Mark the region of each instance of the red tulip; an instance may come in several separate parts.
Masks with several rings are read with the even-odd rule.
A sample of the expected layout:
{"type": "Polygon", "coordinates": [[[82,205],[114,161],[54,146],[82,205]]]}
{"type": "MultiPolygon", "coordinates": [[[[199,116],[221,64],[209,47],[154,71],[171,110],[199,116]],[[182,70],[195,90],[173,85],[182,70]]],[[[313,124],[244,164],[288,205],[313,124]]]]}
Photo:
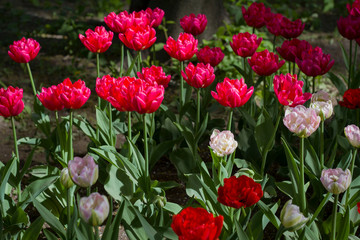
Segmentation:
{"type": "Polygon", "coordinates": [[[340,18],[337,22],[338,30],[341,35],[346,38],[350,40],[360,38],[360,17],[355,17],[350,15],[346,17],[340,17],[340,18]]]}
{"type": "Polygon", "coordinates": [[[107,100],[107,99],[110,95],[110,90],[112,86],[115,82],[116,80],[115,78],[110,76],[111,75],[106,75],[101,78],[97,78],[96,83],[96,92],[101,99],[107,100]]]}
{"type": "Polygon", "coordinates": [[[253,55],[259,46],[262,40],[262,38],[257,38],[256,34],[251,34],[247,32],[243,33],[240,33],[232,37],[232,42],[230,42],[230,45],[235,53],[240,56],[245,58],[253,55]]]}
{"type": "Polygon", "coordinates": [[[168,38],[166,43],[164,46],[164,50],[172,57],[180,61],[190,60],[197,51],[197,48],[198,40],[195,39],[193,35],[186,33],[181,33],[176,41],[171,37],[168,38]]]}
{"type": "Polygon", "coordinates": [[[32,60],[36,57],[40,50],[40,45],[36,40],[29,38],[27,39],[23,37],[21,40],[15,41],[9,47],[8,55],[16,62],[19,63],[27,63],[32,60]]]}
{"type": "Polygon", "coordinates": [[[106,51],[110,46],[112,43],[113,36],[113,32],[109,31],[110,32],[106,31],[105,27],[101,26],[99,26],[95,28],[95,32],[90,29],[89,29],[85,32],[86,38],[83,34],[79,34],[79,38],[86,48],[92,52],[97,53],[102,53],[106,51]]]}
{"type": "Polygon", "coordinates": [[[152,66],[148,68],[142,68],[142,73],[138,72],[137,73],[138,77],[143,80],[151,83],[154,82],[155,82],[159,85],[163,85],[165,89],[166,88],[167,88],[169,83],[171,79],[171,75],[166,75],[161,66],[152,66]]]}
{"type": "Polygon", "coordinates": [[[242,6],[242,11],[243,17],[247,25],[252,27],[259,28],[263,27],[264,26],[266,22],[265,18],[267,14],[271,11],[270,8],[266,8],[264,4],[263,3],[259,3],[255,2],[251,4],[247,10],[246,10],[244,6],[242,6]]]}
{"type": "Polygon", "coordinates": [[[199,63],[195,66],[190,62],[186,68],[185,71],[181,71],[181,73],[186,82],[190,85],[195,88],[205,88],[207,87],[214,81],[215,77],[213,66],[212,68],[210,64],[207,64],[199,63]]]}
{"type": "Polygon", "coordinates": [[[120,40],[124,43],[125,46],[136,51],[144,50],[150,47],[155,43],[156,39],[156,34],[155,29],[148,26],[144,27],[136,25],[127,29],[125,33],[120,33],[119,36],[120,40]]]}
{"type": "Polygon", "coordinates": [[[0,89],[0,115],[6,118],[19,115],[23,110],[24,108],[24,103],[22,99],[23,97],[23,89],[19,89],[18,87],[15,88],[11,86],[9,86],[6,90],[3,88],[0,89]]]}
{"type": "Polygon", "coordinates": [[[153,9],[149,8],[146,9],[145,12],[147,15],[150,21],[152,27],[158,27],[162,22],[164,15],[165,14],[163,10],[157,7],[158,8],[153,9]]]}
{"type": "Polygon", "coordinates": [[[297,78],[297,74],[292,75],[288,73],[289,74],[283,75],[284,74],[276,75],[275,76],[273,81],[274,87],[274,91],[280,103],[281,104],[285,106],[295,107],[295,106],[304,104],[305,102],[311,98],[312,94],[310,93],[304,93],[303,95],[302,89],[304,82],[299,80],[298,82],[297,78]]]}
{"type": "Polygon", "coordinates": [[[140,85],[141,84],[134,84],[137,79],[134,77],[130,77],[126,76],[124,77],[118,78],[114,83],[110,89],[110,94],[108,98],[107,99],[112,105],[115,108],[119,111],[134,111],[134,109],[131,103],[131,100],[135,97],[135,93],[137,92],[140,85]]]}
{"type": "Polygon", "coordinates": [[[224,58],[224,54],[221,49],[222,48],[217,47],[211,48],[208,46],[206,46],[200,50],[196,53],[196,55],[199,61],[205,64],[209,64],[208,63],[213,67],[217,66],[223,59],[224,58]]]}
{"type": "Polygon", "coordinates": [[[279,61],[279,59],[278,55],[277,55],[272,52],[267,51],[269,50],[265,50],[263,51],[254,53],[254,55],[249,59],[248,60],[249,65],[250,65],[254,72],[261,76],[268,76],[276,72],[285,62],[284,60],[279,61]]]}
{"type": "Polygon", "coordinates": [[[358,209],[357,210],[360,215],[360,202],[357,203],[357,207],[358,209]]]}
{"type": "Polygon", "coordinates": [[[73,84],[69,78],[66,78],[62,83],[58,85],[60,101],[61,101],[65,108],[70,109],[78,109],[84,105],[85,103],[89,98],[91,93],[90,89],[85,86],[85,82],[79,79],[79,80],[74,83],[73,84]]]}
{"type": "Polygon", "coordinates": [[[360,88],[356,88],[358,89],[350,89],[346,90],[343,96],[343,101],[339,101],[339,104],[344,107],[351,109],[356,109],[360,108],[360,88]]]}
{"type": "Polygon", "coordinates": [[[291,62],[295,62],[295,58],[302,59],[302,52],[309,50],[309,49],[313,47],[305,40],[300,40],[295,38],[293,39],[284,41],[281,47],[277,47],[276,49],[280,56],[286,60],[291,62]]]}
{"type": "Polygon", "coordinates": [[[296,62],[300,70],[306,74],[307,76],[311,76],[315,77],[316,76],[323,75],[329,71],[334,64],[334,60],[331,60],[331,56],[329,54],[325,54],[323,53],[321,48],[317,47],[315,48],[311,48],[308,50],[303,52],[302,54],[302,58],[300,61],[297,57],[296,62]]]}
{"type": "Polygon", "coordinates": [[[217,93],[213,91],[212,90],[211,94],[215,99],[217,101],[222,105],[226,107],[230,107],[232,108],[239,107],[245,104],[250,98],[253,93],[254,89],[252,85],[249,89],[242,78],[240,80],[236,79],[233,79],[225,78],[223,82],[217,84],[216,89],[217,93]]]}
{"type": "Polygon", "coordinates": [[[296,38],[301,35],[305,27],[305,23],[302,23],[301,19],[298,19],[294,21],[292,21],[285,17],[283,17],[281,23],[281,31],[280,35],[287,39],[296,38]]]}
{"type": "Polygon", "coordinates": [[[281,35],[282,27],[281,29],[281,24],[283,17],[283,15],[281,14],[271,14],[271,19],[270,17],[269,21],[266,21],[266,26],[269,32],[274,35],[277,36],[281,35]]]}
{"type": "Polygon", "coordinates": [[[224,205],[229,206],[234,208],[249,207],[253,205],[259,201],[263,195],[262,186],[258,183],[254,182],[254,180],[244,175],[238,177],[238,178],[234,176],[224,179],[224,186],[220,186],[218,189],[218,196],[217,200],[224,205]]]}
{"type": "Polygon", "coordinates": [[[60,94],[61,84],[59,88],[59,86],[54,85],[48,88],[42,88],[41,93],[36,95],[38,98],[43,105],[43,106],[52,111],[58,111],[63,109],[64,107],[60,99],[60,94]]]}
{"type": "Polygon", "coordinates": [[[356,0],[351,4],[347,3],[347,9],[350,15],[357,17],[359,17],[360,15],[360,0],[356,0]]]}
{"type": "Polygon", "coordinates": [[[144,81],[140,79],[137,79],[135,83],[135,84],[139,84],[139,86],[134,94],[135,94],[134,98],[131,99],[132,106],[134,107],[134,111],[135,111],[141,114],[150,113],[152,113],[156,111],[160,106],[163,100],[164,96],[164,88],[162,85],[158,85],[156,82],[150,83],[144,81]]]}
{"type": "Polygon", "coordinates": [[[195,36],[199,35],[204,32],[205,29],[207,24],[207,19],[205,15],[203,14],[198,14],[196,17],[195,14],[192,13],[188,16],[184,16],[184,17],[180,19],[180,24],[184,31],[184,32],[189,33],[195,36]]]}
{"type": "Polygon", "coordinates": [[[120,33],[125,33],[125,31],[129,28],[134,25],[138,26],[142,26],[144,27],[150,24],[150,20],[145,12],[138,12],[128,13],[127,11],[123,11],[118,14],[118,15],[113,12],[111,12],[108,16],[104,17],[104,20],[107,25],[113,32],[120,33]]]}
{"type": "Polygon", "coordinates": [[[173,215],[173,219],[171,227],[178,236],[180,240],[217,240],[220,236],[223,224],[223,216],[214,217],[213,214],[208,212],[202,208],[198,208],[188,207],[184,209],[178,214],[173,215]]]}

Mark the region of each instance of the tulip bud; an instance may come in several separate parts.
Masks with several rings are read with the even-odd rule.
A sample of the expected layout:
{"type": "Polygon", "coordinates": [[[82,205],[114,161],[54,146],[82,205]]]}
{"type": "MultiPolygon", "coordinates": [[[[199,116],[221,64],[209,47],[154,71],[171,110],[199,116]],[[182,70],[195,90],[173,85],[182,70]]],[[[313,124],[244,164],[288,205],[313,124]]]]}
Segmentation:
{"type": "Polygon", "coordinates": [[[322,172],[321,177],[320,179],[323,185],[327,190],[328,191],[334,194],[339,194],[347,190],[351,183],[352,178],[350,170],[348,169],[344,172],[341,168],[337,168],[335,169],[324,169],[322,172]]]}
{"type": "Polygon", "coordinates": [[[310,108],[314,109],[316,112],[319,117],[320,115],[321,120],[323,121],[329,118],[330,118],[333,113],[333,105],[331,100],[329,94],[321,90],[312,95],[311,101],[310,108]]]}
{"type": "Polygon", "coordinates": [[[74,184],[70,176],[68,168],[64,168],[64,170],[63,168],[60,174],[60,181],[62,185],[66,188],[71,188],[74,184]]]}
{"type": "Polygon", "coordinates": [[[80,199],[79,208],[80,217],[87,223],[93,226],[98,226],[102,224],[109,214],[109,203],[107,197],[96,192],[89,195],[91,196],[88,197],[84,197],[80,199]]]}
{"type": "Polygon", "coordinates": [[[299,207],[296,205],[292,204],[292,200],[288,200],[281,211],[280,218],[282,225],[287,228],[291,228],[291,231],[295,231],[302,228],[308,220],[300,211],[299,207]]]}
{"type": "Polygon", "coordinates": [[[97,181],[98,177],[98,166],[95,162],[92,156],[88,155],[87,154],[84,158],[76,157],[75,156],[74,160],[69,161],[68,166],[72,179],[76,184],[82,187],[87,187],[91,186],[97,181]]]}
{"type": "Polygon", "coordinates": [[[166,197],[161,196],[157,196],[153,199],[153,203],[156,204],[157,207],[160,208],[164,208],[165,204],[166,206],[167,201],[166,197]]]}
{"type": "Polygon", "coordinates": [[[346,137],[351,145],[356,148],[359,148],[360,146],[360,130],[358,126],[354,125],[348,125],[348,126],[344,128],[344,132],[346,137]]]}
{"type": "Polygon", "coordinates": [[[229,131],[224,131],[220,132],[219,130],[215,129],[212,134],[210,138],[210,146],[215,154],[220,157],[223,157],[224,155],[228,155],[234,152],[238,145],[237,141],[235,140],[234,139],[234,135],[229,131]]]}

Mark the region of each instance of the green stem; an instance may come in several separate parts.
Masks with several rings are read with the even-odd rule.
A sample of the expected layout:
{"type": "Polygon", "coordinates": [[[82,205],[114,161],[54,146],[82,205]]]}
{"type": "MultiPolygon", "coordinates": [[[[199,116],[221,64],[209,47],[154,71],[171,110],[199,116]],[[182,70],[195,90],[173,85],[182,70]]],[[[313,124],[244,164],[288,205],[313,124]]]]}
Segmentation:
{"type": "Polygon", "coordinates": [[[109,119],[109,132],[110,142],[111,146],[115,147],[115,141],[114,143],[113,133],[112,128],[113,130],[112,117],[112,106],[110,102],[108,103],[109,119]]]}
{"type": "Polygon", "coordinates": [[[296,64],[294,61],[293,65],[293,69],[292,74],[295,74],[295,70],[296,64]]]}
{"type": "Polygon", "coordinates": [[[227,130],[231,131],[232,124],[233,114],[233,108],[231,108],[228,119],[228,123],[227,130]]]}
{"type": "MultiPolygon", "coordinates": [[[[16,128],[14,118],[12,115],[11,120],[12,128],[13,132],[14,144],[15,154],[17,162],[17,170],[20,171],[20,161],[18,147],[17,141],[16,128]]],[[[18,201],[20,202],[22,201],[21,194],[21,180],[20,180],[17,187],[17,191],[18,201]]]]}
{"type": "Polygon", "coordinates": [[[64,146],[62,145],[63,141],[62,140],[62,136],[59,122],[58,111],[55,111],[56,125],[58,135],[57,136],[59,139],[61,151],[61,156],[63,160],[64,162],[65,160],[64,146]]]}
{"type": "MultiPolygon", "coordinates": [[[[100,76],[100,64],[99,53],[96,54],[96,58],[97,74],[97,78],[101,77],[100,76]]],[[[97,123],[96,130],[96,136],[98,141],[100,141],[99,132],[99,126],[97,123]]],[[[101,108],[101,99],[102,98],[98,97],[98,106],[100,110],[101,108]]]]}
{"type": "Polygon", "coordinates": [[[181,73],[183,71],[184,65],[183,61],[180,61],[180,70],[179,68],[180,76],[180,112],[183,106],[183,102],[184,98],[183,100],[184,84],[184,80],[181,73]]]}
{"type": "Polygon", "coordinates": [[[73,128],[72,130],[73,126],[73,111],[74,110],[70,109],[70,119],[69,136],[69,148],[68,163],[69,161],[74,159],[73,144],[73,128]]]}
{"type": "Polygon", "coordinates": [[[137,64],[137,69],[140,73],[141,71],[141,66],[142,60],[141,51],[138,51],[138,54],[139,56],[137,60],[138,64],[137,62],[138,66],[137,64]]]}
{"type": "Polygon", "coordinates": [[[91,193],[91,186],[90,186],[86,188],[87,194],[88,197],[91,193]]]}
{"type": "Polygon", "coordinates": [[[201,103],[200,99],[201,95],[200,92],[200,88],[198,88],[197,91],[197,108],[196,123],[196,133],[198,133],[200,121],[200,116],[201,108],[200,110],[201,103]]]}
{"type": "Polygon", "coordinates": [[[306,208],[306,202],[304,186],[305,185],[304,174],[304,138],[300,138],[300,181],[299,185],[300,203],[300,211],[305,214],[306,208]]]}
{"type": "Polygon", "coordinates": [[[275,52],[276,40],[276,35],[274,35],[273,42],[273,50],[271,51],[275,52]]]}
{"type": "Polygon", "coordinates": [[[320,128],[320,161],[322,169],[324,169],[324,121],[321,121],[320,128]]]}
{"type": "Polygon", "coordinates": [[[156,57],[155,44],[153,44],[152,49],[151,47],[153,56],[152,63],[154,66],[156,62],[156,57]]]}
{"type": "Polygon", "coordinates": [[[120,66],[120,70],[119,74],[121,78],[122,77],[123,71],[124,54],[124,44],[121,43],[121,59],[120,66]]]}
{"type": "Polygon", "coordinates": [[[31,83],[34,96],[36,96],[37,93],[33,78],[32,73],[30,68],[30,64],[28,63],[26,63],[27,68],[29,76],[31,83]]]}
{"type": "Polygon", "coordinates": [[[291,75],[291,62],[288,62],[288,71],[291,75]]]}
{"type": "Polygon", "coordinates": [[[95,240],[99,240],[99,227],[98,226],[94,226],[95,234],[95,240]]]}
{"type": "Polygon", "coordinates": [[[97,78],[101,77],[100,76],[100,64],[99,53],[96,54],[97,64],[97,78]]]}
{"type": "Polygon", "coordinates": [[[305,224],[308,226],[310,226],[312,223],[317,217],[325,205],[328,201],[331,193],[329,191],[323,199],[319,206],[317,208],[311,219],[305,224]]]}
{"type": "Polygon", "coordinates": [[[335,240],[336,238],[336,229],[337,209],[337,205],[339,196],[337,193],[335,196],[333,207],[332,224],[331,240],[335,240]]]}
{"type": "Polygon", "coordinates": [[[355,43],[355,50],[353,62],[353,67],[352,72],[353,74],[356,73],[356,69],[357,59],[357,53],[358,45],[359,44],[355,43]]]}
{"type": "Polygon", "coordinates": [[[145,161],[145,165],[144,174],[146,179],[150,178],[149,177],[149,164],[148,151],[148,147],[147,130],[146,118],[146,114],[147,113],[143,114],[143,121],[144,139],[144,149],[145,161]]]}
{"type": "Polygon", "coordinates": [[[128,139],[131,140],[132,140],[132,131],[131,116],[131,111],[128,111],[128,139]]]}
{"type": "Polygon", "coordinates": [[[166,21],[165,17],[164,17],[162,22],[164,35],[165,37],[165,42],[168,38],[168,36],[167,31],[168,31],[166,27],[166,21]]]}
{"type": "Polygon", "coordinates": [[[349,55],[349,64],[348,68],[349,66],[348,81],[348,88],[350,88],[351,79],[352,69],[352,40],[350,40],[350,44],[349,55]]]}
{"type": "Polygon", "coordinates": [[[265,108],[266,96],[266,92],[267,88],[266,83],[266,76],[263,76],[261,77],[263,81],[263,105],[265,108]]]}
{"type": "Polygon", "coordinates": [[[315,75],[312,80],[312,93],[315,93],[315,75]]]}
{"type": "MultiPolygon", "coordinates": [[[[350,170],[352,177],[354,172],[355,161],[357,153],[357,149],[356,147],[353,151],[353,154],[350,167],[350,170]]],[[[346,195],[345,208],[346,209],[347,204],[348,206],[349,197],[350,199],[350,194],[351,184],[346,191],[346,195]]]]}
{"type": "MultiPolygon", "coordinates": [[[[67,188],[67,225],[68,227],[67,227],[69,230],[69,225],[71,220],[71,193],[70,189],[72,188],[67,188]]],[[[69,240],[71,236],[70,235],[70,231],[67,231],[67,236],[69,240]]]]}

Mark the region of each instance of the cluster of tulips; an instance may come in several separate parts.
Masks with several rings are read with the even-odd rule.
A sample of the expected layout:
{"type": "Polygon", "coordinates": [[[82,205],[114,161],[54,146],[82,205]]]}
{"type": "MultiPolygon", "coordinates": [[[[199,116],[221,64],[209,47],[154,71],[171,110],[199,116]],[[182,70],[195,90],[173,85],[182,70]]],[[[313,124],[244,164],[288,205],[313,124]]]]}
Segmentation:
{"type": "MultiPolygon", "coordinates": [[[[242,7],[243,16],[247,25],[253,28],[253,33],[241,32],[233,36],[230,45],[235,54],[242,58],[242,79],[230,79],[226,76],[222,82],[216,82],[216,68],[224,58],[221,48],[208,46],[198,49],[199,43],[196,37],[205,31],[208,18],[203,14],[184,16],[179,22],[184,31],[175,39],[168,36],[164,48],[169,56],[179,61],[180,82],[178,111],[179,116],[172,120],[185,139],[193,159],[200,171],[197,184],[212,180],[212,185],[194,194],[200,206],[196,207],[191,206],[170,211],[160,194],[155,197],[157,202],[172,215],[171,227],[179,239],[219,239],[220,235],[224,237],[247,237],[244,231],[250,220],[253,208],[256,204],[278,231],[277,238],[286,232],[293,232],[293,236],[305,239],[321,210],[333,194],[333,210],[330,234],[332,239],[336,239],[338,207],[342,205],[345,213],[355,195],[350,195],[357,150],[360,146],[360,129],[352,124],[345,127],[344,133],[354,150],[350,161],[346,168],[327,168],[324,153],[324,122],[334,115],[333,101],[328,93],[316,88],[316,77],[326,74],[334,64],[334,60],[319,47],[314,47],[307,41],[298,39],[306,25],[299,19],[292,21],[281,14],[274,13],[262,3],[253,2],[248,8],[242,7]],[[267,107],[273,104],[272,97],[277,99],[279,108],[275,124],[264,138],[268,139],[261,151],[261,167],[257,173],[261,177],[256,180],[252,169],[250,174],[233,174],[236,148],[240,147],[232,132],[237,131],[233,123],[233,111],[251,101],[249,118],[255,117],[253,106],[261,109],[263,118],[267,107]],[[287,201],[280,213],[280,221],[268,206],[261,201],[265,195],[267,155],[273,148],[281,118],[284,126],[292,133],[299,137],[299,157],[295,157],[294,151],[289,150],[287,141],[283,140],[288,160],[291,179],[291,199],[287,201]],[[216,89],[209,94],[221,105],[230,108],[226,131],[214,129],[210,137],[209,147],[213,161],[210,174],[198,153],[199,140],[204,133],[208,117],[201,119],[201,99],[212,85],[216,89]],[[315,212],[310,212],[306,195],[308,184],[305,177],[306,167],[304,151],[307,139],[319,128],[320,141],[319,160],[320,176],[313,175],[313,180],[318,178],[328,192],[315,212]],[[257,51],[263,40],[255,34],[264,26],[273,37],[273,48],[281,57],[269,50],[257,51]],[[196,91],[196,119],[187,120],[183,117],[191,98],[192,88],[196,91]],[[253,72],[259,76],[257,86],[263,83],[262,102],[256,105],[252,99],[255,90],[253,72]],[[195,126],[192,132],[184,125],[184,120],[195,126]],[[285,40],[276,48],[276,38],[282,36],[285,40]],[[284,64],[288,65],[286,73],[276,73],[284,70],[284,64]],[[196,53],[198,63],[191,61],[196,53]],[[340,204],[339,195],[346,192],[340,204]],[[300,78],[301,72],[306,76],[303,82],[300,78]],[[238,225],[240,218],[245,227],[238,225]],[[312,83],[308,83],[308,77],[312,77],[312,83]],[[304,107],[309,99],[311,104],[304,107]],[[312,94],[308,88],[312,84],[312,94]]],[[[151,48],[156,41],[156,29],[163,21],[164,11],[158,8],[137,12],[110,13],[104,19],[109,31],[103,26],[86,30],[85,35],[79,34],[79,38],[86,48],[97,55],[96,92],[98,96],[97,117],[98,123],[93,137],[97,149],[82,158],[74,156],[72,133],[74,117],[73,111],[82,107],[90,97],[91,91],[81,79],[73,83],[68,77],[61,83],[37,91],[29,63],[39,54],[40,46],[36,40],[23,38],[11,44],[8,54],[17,63],[26,63],[36,103],[55,113],[61,155],[56,157],[63,167],[59,180],[67,190],[67,229],[71,229],[70,223],[75,213],[71,211],[75,206],[74,185],[87,188],[87,196],[78,200],[79,216],[88,224],[95,227],[95,237],[99,235],[97,226],[102,225],[112,208],[107,197],[96,192],[91,193],[91,187],[98,179],[99,165],[95,162],[115,154],[130,176],[138,183],[145,196],[143,200],[147,208],[152,200],[156,186],[150,178],[148,137],[154,137],[148,131],[148,121],[154,121],[155,112],[162,106],[166,88],[170,85],[172,76],[163,67],[154,65],[142,67],[141,51],[151,48]],[[122,43],[119,76],[101,75],[99,58],[110,46],[115,32],[122,43]],[[112,118],[114,109],[127,113],[127,140],[129,144],[126,157],[116,155],[116,138],[112,118]],[[137,137],[132,137],[132,117],[141,113],[143,125],[143,153],[140,159],[135,143],[137,137]],[[68,124],[68,135],[62,140],[58,112],[65,108],[69,110],[69,118],[64,118],[68,124]],[[125,73],[124,69],[124,46],[137,52],[125,73]],[[107,120],[107,133],[101,129],[100,118],[107,120]],[[101,148],[104,142],[110,148],[101,148]],[[135,174],[137,167],[140,174],[135,174]]],[[[24,110],[23,89],[10,87],[0,89],[0,115],[11,119],[13,130],[18,174],[21,167],[14,118],[24,110]]],[[[339,32],[351,41],[360,39],[360,1],[356,0],[352,5],[348,5],[349,16],[338,21],[339,32]]],[[[359,88],[347,90],[339,103],[343,108],[360,109],[359,88]]],[[[350,49],[348,87],[352,86],[350,80],[357,68],[350,49]]],[[[22,189],[20,180],[16,188],[18,199],[21,203],[22,189]]],[[[72,239],[74,233],[68,231],[66,239],[72,239]]]]}

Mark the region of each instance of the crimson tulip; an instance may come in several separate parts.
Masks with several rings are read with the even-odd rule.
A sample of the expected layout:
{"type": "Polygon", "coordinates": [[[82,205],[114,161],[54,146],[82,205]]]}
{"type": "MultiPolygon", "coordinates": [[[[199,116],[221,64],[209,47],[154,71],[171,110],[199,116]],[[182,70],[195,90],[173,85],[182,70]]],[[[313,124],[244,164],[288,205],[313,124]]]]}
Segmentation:
{"type": "Polygon", "coordinates": [[[340,103],[339,104],[344,107],[351,109],[356,109],[360,108],[360,88],[356,88],[358,89],[350,89],[346,90],[343,96],[343,100],[338,102],[340,103]]]}
{"type": "Polygon", "coordinates": [[[210,64],[207,64],[199,63],[195,66],[190,62],[186,68],[185,71],[181,71],[181,73],[186,82],[190,85],[195,88],[205,88],[207,87],[214,81],[215,77],[213,66],[212,68],[210,64]]]}
{"type": "Polygon", "coordinates": [[[105,17],[104,16],[104,20],[106,24],[113,32],[120,33],[125,33],[125,31],[133,25],[142,26],[144,27],[150,25],[150,21],[146,12],[138,12],[128,13],[127,11],[123,11],[118,14],[112,12],[105,17]]]}
{"type": "Polygon", "coordinates": [[[180,33],[178,38],[176,41],[171,37],[168,38],[165,45],[164,46],[164,50],[172,57],[180,61],[190,60],[197,51],[198,40],[195,39],[193,35],[186,33],[180,33]]]}
{"type": "Polygon", "coordinates": [[[184,17],[180,19],[180,24],[184,31],[184,32],[189,33],[195,36],[199,35],[204,32],[205,29],[207,24],[207,20],[206,15],[202,14],[198,14],[196,17],[195,14],[192,13],[188,16],[184,16],[184,17]]]}
{"type": "Polygon", "coordinates": [[[349,14],[356,17],[360,17],[360,0],[356,0],[351,4],[348,3],[347,6],[346,5],[349,14]]]}
{"type": "Polygon", "coordinates": [[[59,98],[65,108],[70,109],[78,109],[84,105],[85,103],[89,98],[91,93],[90,89],[86,87],[85,82],[79,79],[79,80],[74,83],[73,84],[69,78],[66,78],[62,83],[58,85],[59,91],[59,98]]]}
{"type": "Polygon", "coordinates": [[[255,2],[251,4],[247,10],[246,10],[244,6],[242,6],[242,11],[243,17],[247,25],[252,27],[259,28],[263,27],[266,23],[265,17],[271,11],[270,8],[266,8],[264,4],[262,3],[255,2]]]}
{"type": "Polygon", "coordinates": [[[144,27],[136,25],[134,25],[126,30],[125,33],[120,33],[119,36],[120,40],[124,43],[125,46],[136,51],[144,50],[150,47],[155,43],[156,39],[156,34],[155,29],[149,26],[144,27]]]}
{"type": "Polygon", "coordinates": [[[279,61],[279,59],[278,55],[277,55],[272,52],[267,51],[269,50],[265,50],[263,51],[254,53],[254,55],[249,59],[248,60],[249,65],[250,65],[254,72],[261,76],[268,76],[274,73],[280,68],[284,65],[285,61],[283,60],[279,61]]]}
{"type": "Polygon", "coordinates": [[[134,84],[134,83],[137,79],[134,77],[130,77],[126,76],[124,77],[118,78],[114,83],[110,89],[110,93],[107,99],[112,105],[115,108],[119,111],[134,111],[134,109],[131,103],[131,101],[135,96],[135,92],[137,92],[140,85],[138,84],[134,84]]]}
{"type": "Polygon", "coordinates": [[[147,8],[145,11],[150,21],[152,27],[158,27],[162,22],[165,12],[161,9],[157,7],[155,9],[147,8]]]}
{"type": "Polygon", "coordinates": [[[7,89],[1,88],[0,91],[0,116],[2,116],[6,118],[19,115],[23,110],[24,108],[24,103],[22,99],[23,97],[23,89],[19,89],[18,87],[15,88],[11,86],[10,85],[7,89]]]}
{"type": "Polygon", "coordinates": [[[154,66],[154,65],[148,68],[142,68],[142,72],[137,72],[138,77],[143,80],[151,83],[154,82],[155,82],[159,85],[163,85],[165,89],[166,88],[167,88],[169,83],[171,79],[171,75],[166,75],[161,66],[154,66]]]}
{"type": "Polygon", "coordinates": [[[340,17],[340,18],[337,22],[338,30],[341,35],[346,38],[350,40],[360,38],[360,17],[357,17],[350,15],[346,17],[340,17]]]}
{"type": "Polygon", "coordinates": [[[23,37],[21,40],[15,41],[9,47],[8,55],[16,62],[19,63],[27,63],[34,59],[38,54],[40,50],[40,44],[35,40],[31,38],[27,39],[23,37]]]}
{"type": "Polygon", "coordinates": [[[200,50],[196,53],[196,55],[199,61],[205,64],[209,64],[208,63],[213,67],[217,66],[223,59],[224,58],[224,54],[221,49],[222,48],[217,47],[211,48],[208,46],[206,46],[200,50]]]}
{"type": "Polygon", "coordinates": [[[110,46],[112,43],[113,36],[113,32],[109,31],[106,31],[105,27],[101,26],[97,26],[93,32],[90,28],[85,33],[86,36],[79,34],[79,38],[86,48],[92,52],[97,53],[102,53],[106,51],[110,46]]]}
{"type": "Polygon", "coordinates": [[[334,64],[334,60],[331,60],[331,56],[328,54],[323,53],[321,48],[317,47],[315,48],[311,48],[306,51],[302,51],[302,59],[300,59],[296,58],[296,62],[300,70],[306,74],[307,76],[311,76],[315,77],[316,76],[323,75],[329,71],[334,64]]]}
{"type": "Polygon", "coordinates": [[[222,105],[224,106],[233,108],[242,106],[243,105],[248,101],[253,93],[254,89],[252,85],[249,89],[242,78],[240,80],[236,79],[233,79],[225,78],[223,82],[217,84],[216,89],[217,93],[213,91],[212,90],[211,94],[215,99],[217,101],[222,105]]]}
{"type": "Polygon", "coordinates": [[[54,85],[48,88],[42,88],[41,93],[36,95],[38,98],[43,105],[43,106],[51,111],[58,111],[63,109],[65,107],[64,106],[60,99],[60,87],[54,85]]]}
{"type": "Polygon", "coordinates": [[[283,19],[283,15],[281,14],[271,14],[271,19],[270,17],[269,21],[266,21],[266,26],[269,32],[274,35],[277,36],[281,35],[282,28],[281,27],[281,23],[283,19]]]}
{"type": "Polygon", "coordinates": [[[230,42],[230,45],[235,53],[240,56],[245,58],[253,55],[259,46],[262,40],[262,38],[261,37],[257,38],[257,35],[248,33],[249,32],[244,32],[246,33],[240,33],[232,37],[232,42],[230,42]]]}
{"type": "Polygon", "coordinates": [[[280,35],[287,39],[296,38],[301,35],[305,27],[305,23],[302,23],[301,19],[298,19],[294,21],[292,21],[285,17],[282,18],[280,29],[281,27],[280,35]]]}
{"type": "Polygon", "coordinates": [[[295,62],[296,58],[301,59],[302,59],[302,52],[309,50],[312,46],[311,47],[310,43],[305,40],[300,40],[295,38],[293,39],[284,41],[281,47],[277,47],[276,49],[280,56],[286,60],[291,62],[295,62]]]}

